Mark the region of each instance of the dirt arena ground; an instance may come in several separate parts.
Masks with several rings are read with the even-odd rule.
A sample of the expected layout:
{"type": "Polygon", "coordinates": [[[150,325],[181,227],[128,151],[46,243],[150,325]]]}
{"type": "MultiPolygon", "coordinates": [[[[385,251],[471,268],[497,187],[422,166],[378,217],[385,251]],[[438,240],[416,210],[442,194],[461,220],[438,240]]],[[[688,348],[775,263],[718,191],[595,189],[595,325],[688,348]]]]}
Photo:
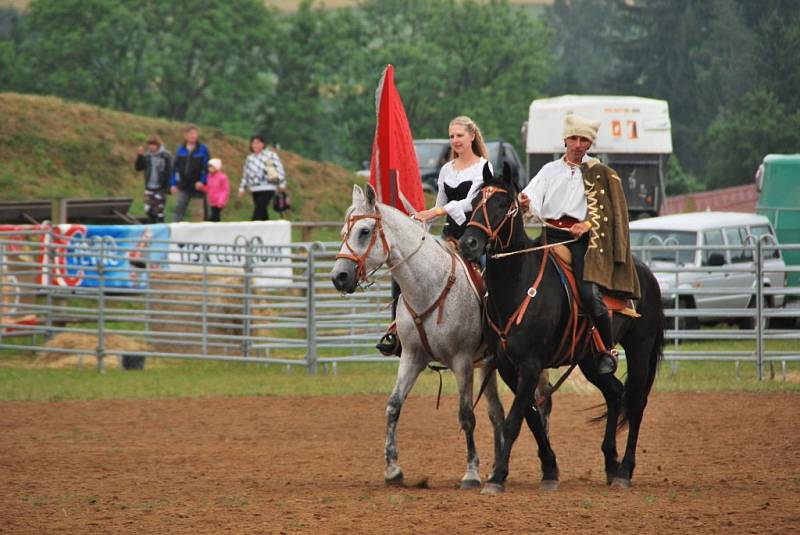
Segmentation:
{"type": "MultiPolygon", "coordinates": [[[[553,442],[560,461],[562,485],[556,493],[538,491],[539,469],[532,437],[525,430],[515,446],[507,492],[494,498],[455,489],[464,470],[465,447],[457,425],[455,397],[444,398],[441,410],[434,411],[435,397],[411,395],[402,414],[399,433],[400,461],[409,484],[427,478],[427,488],[386,488],[383,483],[384,398],[369,396],[337,398],[236,398],[0,404],[0,533],[532,533],[539,530],[573,533],[800,533],[800,396],[775,394],[653,394],[641,438],[633,489],[614,492],[605,486],[600,450],[600,428],[585,424],[597,397],[578,394],[559,394],[552,426],[553,442]]],[[[484,478],[491,465],[490,429],[481,403],[478,434],[484,478]]]]}

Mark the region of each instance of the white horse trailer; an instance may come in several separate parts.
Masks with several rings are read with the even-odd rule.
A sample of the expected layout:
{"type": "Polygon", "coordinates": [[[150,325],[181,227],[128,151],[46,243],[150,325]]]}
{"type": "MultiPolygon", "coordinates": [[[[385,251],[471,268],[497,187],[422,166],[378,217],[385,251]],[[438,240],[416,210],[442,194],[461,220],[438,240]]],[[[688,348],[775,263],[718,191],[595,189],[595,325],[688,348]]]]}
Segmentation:
{"type": "Polygon", "coordinates": [[[589,152],[617,171],[622,181],[626,196],[631,220],[657,215],[665,198],[664,183],[667,162],[672,151],[671,128],[667,101],[627,96],[562,95],[557,97],[534,100],[530,106],[528,121],[524,130],[529,176],[534,176],[544,164],[561,156],[564,151],[564,143],[561,137],[565,115],[574,113],[601,123],[597,140],[589,152]]]}

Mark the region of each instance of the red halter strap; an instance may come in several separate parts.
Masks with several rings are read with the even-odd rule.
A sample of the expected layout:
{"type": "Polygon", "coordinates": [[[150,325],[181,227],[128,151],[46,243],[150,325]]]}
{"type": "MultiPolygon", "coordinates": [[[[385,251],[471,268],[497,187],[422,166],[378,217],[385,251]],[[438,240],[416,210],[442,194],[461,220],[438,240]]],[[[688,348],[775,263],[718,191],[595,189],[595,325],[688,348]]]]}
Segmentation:
{"type": "Polygon", "coordinates": [[[343,258],[355,262],[357,266],[356,275],[358,281],[369,282],[368,276],[366,270],[365,262],[377,240],[379,235],[386,255],[386,259],[388,259],[390,249],[383,228],[382,217],[376,205],[375,214],[352,215],[348,218],[347,225],[347,230],[343,239],[343,243],[351,253],[338,253],[335,258],[338,259],[343,258]],[[375,219],[375,224],[369,244],[363,254],[359,255],[352,248],[349,243],[350,234],[356,222],[362,219],[375,219]]]}
{"type": "Polygon", "coordinates": [[[471,218],[467,225],[477,227],[487,235],[489,242],[497,242],[502,250],[509,246],[514,231],[515,217],[518,211],[518,203],[516,198],[495,230],[491,228],[488,215],[487,204],[489,199],[496,193],[508,193],[508,190],[492,186],[487,186],[482,189],[482,198],[474,210],[471,218]],[[500,232],[509,220],[510,222],[508,236],[504,244],[499,237],[500,232]],[[475,215],[480,211],[482,212],[485,224],[475,221],[475,215]]]}

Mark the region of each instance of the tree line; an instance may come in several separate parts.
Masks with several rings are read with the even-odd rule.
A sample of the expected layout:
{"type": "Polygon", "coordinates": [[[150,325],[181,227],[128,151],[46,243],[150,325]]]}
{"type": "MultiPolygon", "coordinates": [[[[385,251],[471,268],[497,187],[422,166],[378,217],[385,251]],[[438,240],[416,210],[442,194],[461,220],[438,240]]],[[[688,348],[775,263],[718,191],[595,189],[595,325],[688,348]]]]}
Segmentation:
{"type": "Polygon", "coordinates": [[[669,100],[675,152],[667,183],[670,193],[748,183],[764,153],[799,151],[800,137],[800,0],[556,0],[549,6],[509,5],[506,1],[442,0],[364,0],[355,8],[332,10],[308,0],[294,13],[280,13],[258,0],[140,0],[32,0],[25,13],[8,8],[0,11],[0,90],[54,95],[130,112],[213,125],[240,137],[263,132],[271,142],[313,159],[337,162],[356,169],[369,155],[375,123],[374,97],[377,80],[387,62],[396,65],[396,80],[416,137],[445,137],[448,120],[463,113],[477,119],[487,137],[507,139],[523,151],[520,128],[533,98],[563,94],[628,94],[669,100]]]}

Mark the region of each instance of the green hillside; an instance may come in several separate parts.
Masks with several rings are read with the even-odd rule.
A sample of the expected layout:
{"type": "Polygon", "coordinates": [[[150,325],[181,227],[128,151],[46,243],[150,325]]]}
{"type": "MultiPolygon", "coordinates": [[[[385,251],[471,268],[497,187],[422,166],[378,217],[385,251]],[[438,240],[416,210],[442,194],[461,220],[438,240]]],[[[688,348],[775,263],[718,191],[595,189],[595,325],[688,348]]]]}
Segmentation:
{"type": "MultiPolygon", "coordinates": [[[[264,0],[265,5],[276,8],[281,11],[296,11],[300,4],[300,0],[264,0]]],[[[332,9],[344,7],[351,7],[357,5],[359,0],[326,0],[318,3],[326,8],[332,9]]],[[[0,0],[0,7],[11,7],[22,10],[26,10],[31,0],[0,0]]],[[[549,5],[553,3],[553,0],[510,0],[510,4],[533,5],[549,5]]]]}
{"type": "MultiPolygon", "coordinates": [[[[131,214],[142,215],[142,175],[133,168],[137,148],[154,132],[161,136],[171,154],[182,139],[182,123],[139,116],[66,101],[59,98],[0,93],[0,189],[4,200],[47,199],[58,197],[85,197],[128,196],[134,198],[131,214]]],[[[336,165],[307,160],[293,153],[281,150],[280,155],[286,169],[293,209],[288,214],[288,219],[309,221],[340,220],[349,203],[353,183],[359,180],[353,172],[336,165]]],[[[233,191],[238,187],[242,165],[247,154],[247,140],[226,135],[217,129],[200,124],[201,140],[207,144],[213,157],[222,158],[224,170],[231,180],[233,191]]],[[[251,198],[238,199],[234,193],[223,214],[223,221],[247,219],[252,209],[251,198]]],[[[200,215],[196,209],[191,219],[196,220],[200,215]]],[[[171,215],[171,200],[167,217],[171,215]]]]}

